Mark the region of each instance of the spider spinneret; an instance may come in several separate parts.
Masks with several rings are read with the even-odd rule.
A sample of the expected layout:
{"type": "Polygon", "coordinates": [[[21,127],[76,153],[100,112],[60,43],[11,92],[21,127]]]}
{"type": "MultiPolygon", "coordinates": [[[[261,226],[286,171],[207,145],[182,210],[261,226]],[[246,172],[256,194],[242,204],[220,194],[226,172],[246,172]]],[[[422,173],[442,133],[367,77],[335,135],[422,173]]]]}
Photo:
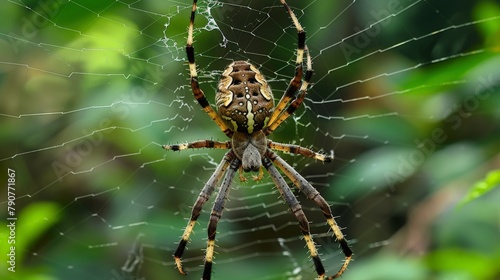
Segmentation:
{"type": "MultiPolygon", "coordinates": [[[[194,20],[198,1],[194,0],[191,12],[186,49],[189,66],[190,80],[193,95],[203,109],[231,140],[224,142],[209,140],[201,140],[183,144],[161,146],[167,150],[178,150],[200,148],[212,148],[229,150],[202,189],[192,209],[190,220],[185,229],[174,255],[175,264],[181,274],[186,274],[181,259],[203,206],[218,185],[219,190],[213,205],[207,229],[208,238],[202,279],[210,279],[213,265],[217,224],[222,215],[234,176],[241,167],[245,172],[254,171],[262,171],[262,166],[266,169],[285,202],[297,220],[320,280],[325,278],[325,271],[310,232],[309,223],[298,200],[277,168],[281,170],[305,196],[320,207],[326,220],[339,244],[345,257],[345,261],[337,273],[327,279],[339,278],[346,269],[352,257],[352,252],[340,228],[335,221],[329,204],[311,184],[291,166],[274,152],[274,150],[296,154],[326,162],[333,161],[333,152],[328,156],[297,145],[278,143],[266,138],[300,106],[305,97],[313,71],[311,57],[305,43],[306,35],[297,18],[285,0],[280,0],[292,20],[298,35],[298,41],[295,73],[287,89],[275,107],[272,92],[265,78],[255,66],[247,61],[239,60],[232,62],[223,72],[219,82],[216,97],[217,112],[213,109],[199,85],[196,68],[193,41],[194,20]],[[304,75],[304,56],[306,60],[306,70],[304,75]]],[[[259,174],[258,179],[263,175],[259,174]]]]}

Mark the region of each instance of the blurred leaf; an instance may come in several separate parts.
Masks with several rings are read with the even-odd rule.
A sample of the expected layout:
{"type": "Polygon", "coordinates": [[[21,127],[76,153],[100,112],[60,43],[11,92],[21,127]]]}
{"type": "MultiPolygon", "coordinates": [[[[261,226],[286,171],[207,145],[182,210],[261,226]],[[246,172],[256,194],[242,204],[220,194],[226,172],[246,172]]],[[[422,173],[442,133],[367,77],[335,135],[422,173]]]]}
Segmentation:
{"type": "Polygon", "coordinates": [[[475,68],[485,62],[496,57],[497,53],[487,51],[485,52],[480,52],[461,57],[448,60],[430,65],[430,66],[419,71],[414,71],[415,74],[408,77],[405,81],[400,83],[402,89],[411,89],[405,94],[435,94],[438,92],[447,92],[453,89],[459,88],[463,84],[466,77],[470,70],[475,68]],[[422,85],[422,81],[426,81],[424,86],[422,85]]]}
{"type": "Polygon", "coordinates": [[[332,196],[337,195],[348,197],[356,197],[363,196],[368,191],[383,191],[387,188],[392,187],[397,183],[403,182],[417,170],[418,166],[409,161],[408,155],[415,150],[403,148],[395,148],[383,146],[384,147],[377,148],[365,153],[356,160],[345,172],[347,175],[341,178],[337,178],[333,184],[336,187],[331,189],[332,196]]]}
{"type": "MultiPolygon", "coordinates": [[[[15,246],[16,260],[15,258],[16,266],[15,264],[16,276],[11,273],[6,275],[2,273],[7,272],[6,268],[0,275],[4,279],[35,279],[39,280],[54,279],[49,276],[37,272],[37,269],[31,268],[27,273],[23,273],[22,261],[26,253],[30,252],[29,248],[33,242],[40,239],[42,234],[55,223],[59,220],[59,210],[56,203],[46,202],[37,202],[29,205],[22,209],[16,222],[15,234],[15,244],[9,244],[6,242],[2,242],[1,248],[2,252],[8,252],[8,247],[15,246]],[[22,274],[17,274],[19,272],[22,274]]],[[[0,236],[7,236],[10,229],[3,225],[0,232],[0,236]]],[[[4,254],[2,259],[4,263],[7,261],[7,254],[4,254]]]]}
{"type": "MultiPolygon", "coordinates": [[[[463,279],[493,279],[495,272],[497,269],[493,258],[478,252],[474,252],[456,248],[449,248],[445,249],[441,249],[428,254],[427,259],[428,267],[441,273],[449,274],[453,273],[464,276],[467,275],[470,276],[463,279]]],[[[446,277],[442,278],[446,280],[446,277]]]]}
{"type": "Polygon", "coordinates": [[[476,182],[472,188],[466,196],[462,200],[458,205],[461,206],[474,200],[480,197],[486,193],[500,186],[500,170],[495,170],[488,173],[486,177],[482,181],[476,182]]]}
{"type": "Polygon", "coordinates": [[[415,258],[402,258],[399,256],[392,254],[378,254],[377,257],[364,260],[362,265],[350,267],[348,273],[343,274],[341,278],[347,280],[351,279],[362,280],[360,279],[373,280],[383,279],[385,280],[396,279],[400,280],[403,279],[407,280],[426,279],[426,272],[421,262],[415,258]]]}
{"type": "Polygon", "coordinates": [[[482,19],[494,18],[500,16],[500,6],[492,1],[485,1],[478,4],[474,12],[475,19],[480,21],[479,25],[479,29],[483,34],[486,39],[486,45],[498,49],[500,46],[500,26],[497,21],[482,21],[482,19]]]}
{"type": "Polygon", "coordinates": [[[19,253],[26,252],[33,241],[39,238],[50,227],[59,220],[58,212],[58,208],[55,203],[47,202],[39,202],[30,205],[23,209],[18,220],[18,237],[20,242],[18,243],[17,248],[19,253]]]}
{"type": "MultiPolygon", "coordinates": [[[[431,143],[428,143],[425,147],[421,147],[421,149],[430,149],[425,155],[430,155],[423,166],[423,170],[428,174],[435,184],[432,185],[437,188],[441,188],[458,177],[469,172],[485,161],[485,156],[480,146],[465,142],[460,142],[448,145],[439,150],[434,151],[429,147],[431,143]],[[449,158],[453,158],[452,162],[449,158]]],[[[449,137],[445,133],[443,137],[449,137]]],[[[440,144],[437,142],[436,147],[440,144]]]]}

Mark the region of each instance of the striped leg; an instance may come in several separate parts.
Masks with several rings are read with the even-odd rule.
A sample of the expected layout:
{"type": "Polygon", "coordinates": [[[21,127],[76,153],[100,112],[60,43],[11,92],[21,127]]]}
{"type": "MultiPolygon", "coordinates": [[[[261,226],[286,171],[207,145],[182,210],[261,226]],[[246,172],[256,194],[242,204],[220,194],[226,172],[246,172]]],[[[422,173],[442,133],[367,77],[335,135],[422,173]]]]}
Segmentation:
{"type": "Polygon", "coordinates": [[[231,151],[227,153],[201,191],[198,198],[193,206],[190,221],[185,229],[181,239],[176,250],[174,254],[174,258],[176,265],[178,269],[181,274],[186,274],[182,266],[181,258],[183,254],[197,220],[202,210],[204,203],[208,200],[224,174],[232,161],[235,159],[234,155],[231,151]]]}
{"type": "Polygon", "coordinates": [[[204,270],[202,279],[207,280],[211,278],[212,267],[214,256],[216,231],[218,222],[222,215],[223,210],[228,196],[231,184],[235,175],[237,171],[241,165],[241,161],[235,157],[231,162],[230,166],[222,183],[212,209],[210,220],[208,226],[208,237],[206,253],[205,257],[204,270]]]}
{"type": "Polygon", "coordinates": [[[319,160],[323,162],[329,162],[333,161],[334,157],[333,151],[331,151],[330,155],[323,154],[319,153],[307,148],[297,145],[281,143],[274,142],[270,140],[268,140],[268,147],[274,150],[295,154],[299,154],[306,157],[313,158],[317,160],[319,160]]]}
{"type": "Polygon", "coordinates": [[[192,142],[179,144],[169,145],[163,145],[162,148],[166,150],[178,151],[186,149],[208,148],[219,149],[230,149],[231,147],[231,142],[229,141],[223,142],[208,140],[197,140],[199,141],[194,141],[192,142]]]}
{"type": "Polygon", "coordinates": [[[188,36],[187,41],[186,50],[189,66],[191,88],[195,98],[204,110],[228,137],[231,137],[233,132],[229,129],[222,119],[211,106],[203,92],[199,86],[198,77],[195,60],[195,54],[194,52],[193,41],[194,23],[197,6],[197,0],[194,0],[193,3],[188,31],[188,36]]]}
{"type": "Polygon", "coordinates": [[[280,0],[289,14],[297,30],[298,38],[298,42],[295,74],[288,87],[275,109],[269,121],[269,124],[265,131],[266,135],[268,135],[274,131],[286,118],[294,112],[297,107],[301,104],[313,73],[311,58],[305,44],[306,34],[294,13],[289,6],[284,0],[280,0]],[[299,97],[294,100],[301,99],[295,102],[294,109],[288,109],[284,111],[287,106],[295,96],[295,94],[300,88],[299,97]],[[307,56],[307,68],[304,82],[302,82],[303,68],[304,52],[307,56]]]}
{"type": "MultiPolygon", "coordinates": [[[[297,186],[306,197],[316,203],[320,207],[340,246],[345,256],[345,260],[342,266],[336,274],[328,279],[332,279],[340,277],[347,267],[352,257],[352,251],[349,246],[334,218],[330,207],[326,201],[314,187],[285,161],[273,152],[268,150],[267,156],[278,168],[284,172],[287,177],[291,179],[295,186],[297,186]]],[[[324,269],[319,258],[320,257],[315,258],[311,249],[314,244],[310,246],[308,242],[309,248],[319,276],[322,280],[324,276],[324,269]]]]}
{"type": "Polygon", "coordinates": [[[288,206],[297,219],[305,241],[310,253],[310,255],[314,263],[317,272],[321,280],[325,273],[325,270],[322,264],[320,259],[315,245],[310,232],[309,223],[304,213],[300,204],[288,185],[287,184],[284,179],[273,164],[269,158],[265,157],[263,160],[263,165],[268,171],[274,183],[278,189],[282,197],[285,201],[288,206]]]}
{"type": "MultiPolygon", "coordinates": [[[[299,92],[297,96],[289,105],[285,111],[284,107],[288,104],[292,98],[296,90],[287,97],[290,87],[292,87],[293,81],[292,82],[282,98],[283,104],[283,108],[275,110],[273,114],[274,120],[272,118],[265,130],[266,135],[268,135],[274,131],[277,127],[291,115],[295,112],[295,111],[302,103],[307,93],[307,89],[309,85],[313,72],[312,67],[312,63],[310,55],[306,46],[305,51],[307,59],[307,68],[305,77],[300,88],[299,92]]],[[[277,108],[281,104],[278,104],[277,108]]]]}

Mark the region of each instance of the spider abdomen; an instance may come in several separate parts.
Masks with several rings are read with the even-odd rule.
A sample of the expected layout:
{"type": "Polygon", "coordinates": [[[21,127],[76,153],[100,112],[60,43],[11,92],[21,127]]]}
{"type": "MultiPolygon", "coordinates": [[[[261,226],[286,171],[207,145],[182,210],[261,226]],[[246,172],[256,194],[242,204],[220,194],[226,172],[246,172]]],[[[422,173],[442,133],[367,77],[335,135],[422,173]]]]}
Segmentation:
{"type": "Polygon", "coordinates": [[[249,134],[262,129],[266,126],[274,107],[274,99],[270,88],[265,78],[255,66],[246,61],[233,61],[224,71],[220,80],[216,97],[216,104],[219,114],[233,131],[245,132],[249,134]]]}

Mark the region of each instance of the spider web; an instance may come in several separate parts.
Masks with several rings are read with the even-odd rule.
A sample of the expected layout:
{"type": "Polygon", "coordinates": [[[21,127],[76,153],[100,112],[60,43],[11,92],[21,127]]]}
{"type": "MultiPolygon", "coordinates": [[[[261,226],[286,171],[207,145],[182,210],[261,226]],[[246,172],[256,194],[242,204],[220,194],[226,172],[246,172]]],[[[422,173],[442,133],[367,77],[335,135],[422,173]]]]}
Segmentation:
{"type": "MultiPolygon", "coordinates": [[[[197,105],[190,90],[184,49],[191,4],[187,1],[76,1],[54,0],[44,2],[11,0],[2,2],[0,44],[2,150],[0,156],[3,174],[10,168],[16,173],[16,273],[3,270],[0,274],[9,277],[44,275],[56,279],[158,279],[190,279],[201,275],[206,237],[206,225],[213,198],[207,203],[184,256],[184,264],[190,275],[186,278],[178,275],[171,257],[189,217],[192,203],[226,151],[215,150],[163,151],[161,145],[204,139],[227,140],[197,105]]],[[[345,1],[316,1],[288,1],[307,32],[307,43],[314,62],[313,84],[301,109],[272,134],[273,141],[300,145],[324,152],[336,151],[334,163],[325,164],[298,156],[282,155],[327,199],[354,250],[355,260],[344,279],[362,279],[356,272],[371,257],[397,246],[394,236],[405,225],[406,217],[414,205],[473,166],[485,165],[493,155],[493,142],[487,135],[498,135],[498,65],[500,6],[495,1],[427,1],[423,0],[345,1]],[[455,155],[452,166],[440,177],[430,177],[428,171],[445,163],[449,155],[455,155]],[[475,128],[476,121],[483,123],[481,129],[475,128]]],[[[231,273],[231,279],[312,279],[316,275],[296,221],[267,176],[262,181],[234,182],[218,231],[214,276],[218,280],[231,273]]],[[[213,100],[217,81],[225,66],[232,60],[242,59],[254,62],[268,79],[276,99],[280,97],[294,73],[296,49],[296,31],[279,1],[199,1],[195,32],[195,47],[200,83],[209,100],[213,100]]],[[[328,272],[333,275],[344,259],[319,209],[296,191],[311,224],[311,229],[328,272]]],[[[0,207],[7,209],[9,197],[2,195],[0,207]]],[[[4,238],[1,250],[9,247],[4,238]]]]}

